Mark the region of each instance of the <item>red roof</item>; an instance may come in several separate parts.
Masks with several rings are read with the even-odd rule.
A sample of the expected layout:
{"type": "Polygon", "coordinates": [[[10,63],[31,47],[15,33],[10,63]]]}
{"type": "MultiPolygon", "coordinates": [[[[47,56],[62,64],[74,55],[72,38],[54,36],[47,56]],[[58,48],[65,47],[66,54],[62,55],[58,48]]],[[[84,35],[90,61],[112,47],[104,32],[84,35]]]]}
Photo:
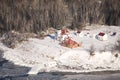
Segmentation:
{"type": "Polygon", "coordinates": [[[82,32],[78,30],[77,33],[81,33],[82,32]]]}
{"type": "Polygon", "coordinates": [[[97,35],[102,36],[104,36],[106,34],[101,32],[97,35]]]}
{"type": "Polygon", "coordinates": [[[66,29],[62,29],[61,32],[62,35],[64,35],[70,32],[66,29]]]}
{"type": "Polygon", "coordinates": [[[90,34],[88,31],[87,34],[90,34]]]}

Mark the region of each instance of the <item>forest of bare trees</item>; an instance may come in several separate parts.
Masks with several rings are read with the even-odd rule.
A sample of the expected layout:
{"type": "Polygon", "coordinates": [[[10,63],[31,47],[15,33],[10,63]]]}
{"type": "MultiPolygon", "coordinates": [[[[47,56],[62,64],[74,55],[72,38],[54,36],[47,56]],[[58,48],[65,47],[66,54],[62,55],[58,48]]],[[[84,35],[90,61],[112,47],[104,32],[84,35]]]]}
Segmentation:
{"type": "Polygon", "coordinates": [[[39,32],[51,27],[56,28],[60,28],[64,26],[68,26],[67,27],[72,29],[77,28],[81,28],[85,26],[86,24],[90,25],[93,24],[97,24],[116,25],[120,25],[120,0],[0,0],[0,31],[1,33],[7,31],[13,30],[21,32],[30,32],[39,33],[39,32]]]}

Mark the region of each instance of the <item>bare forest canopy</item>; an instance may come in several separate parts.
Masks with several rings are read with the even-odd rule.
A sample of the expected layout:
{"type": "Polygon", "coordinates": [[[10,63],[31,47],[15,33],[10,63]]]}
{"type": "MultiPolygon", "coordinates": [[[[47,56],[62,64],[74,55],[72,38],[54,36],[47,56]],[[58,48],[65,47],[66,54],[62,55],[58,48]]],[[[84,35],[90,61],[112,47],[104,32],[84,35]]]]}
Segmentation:
{"type": "Polygon", "coordinates": [[[21,32],[31,32],[38,33],[50,27],[57,28],[65,26],[72,29],[78,28],[82,28],[83,27],[87,24],[89,25],[93,24],[97,24],[116,25],[120,25],[120,0],[0,0],[0,32],[15,30],[21,32]]]}

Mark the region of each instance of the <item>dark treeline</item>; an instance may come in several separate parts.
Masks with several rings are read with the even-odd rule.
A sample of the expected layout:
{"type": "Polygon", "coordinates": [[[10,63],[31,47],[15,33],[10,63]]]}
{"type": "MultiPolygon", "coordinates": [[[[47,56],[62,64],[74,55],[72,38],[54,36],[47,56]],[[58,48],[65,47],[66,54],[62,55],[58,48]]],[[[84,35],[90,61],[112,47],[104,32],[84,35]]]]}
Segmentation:
{"type": "Polygon", "coordinates": [[[93,24],[97,24],[116,25],[120,25],[120,0],[0,0],[0,32],[14,30],[21,32],[31,32],[38,33],[50,27],[56,28],[64,26],[66,26],[73,29],[76,28],[81,28],[85,26],[86,24],[90,25],[93,24]]]}

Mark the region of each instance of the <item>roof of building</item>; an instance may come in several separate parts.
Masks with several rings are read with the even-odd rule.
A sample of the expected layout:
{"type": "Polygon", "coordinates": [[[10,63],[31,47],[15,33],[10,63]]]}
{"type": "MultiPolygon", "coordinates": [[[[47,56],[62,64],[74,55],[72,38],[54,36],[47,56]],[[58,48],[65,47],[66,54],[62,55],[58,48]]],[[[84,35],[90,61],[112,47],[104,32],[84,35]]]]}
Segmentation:
{"type": "Polygon", "coordinates": [[[102,36],[104,36],[106,34],[101,32],[97,35],[102,36]]]}

